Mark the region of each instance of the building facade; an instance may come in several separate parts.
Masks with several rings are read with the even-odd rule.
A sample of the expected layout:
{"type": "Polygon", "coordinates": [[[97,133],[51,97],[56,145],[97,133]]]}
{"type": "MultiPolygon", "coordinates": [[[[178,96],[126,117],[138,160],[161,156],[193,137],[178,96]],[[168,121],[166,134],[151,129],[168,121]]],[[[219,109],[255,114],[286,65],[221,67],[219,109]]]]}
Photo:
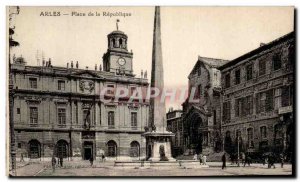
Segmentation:
{"type": "Polygon", "coordinates": [[[181,154],[183,154],[183,129],[182,114],[182,110],[173,110],[173,108],[170,108],[166,115],[167,121],[167,130],[175,134],[175,135],[171,140],[172,155],[175,157],[181,154]]]}
{"type": "Polygon", "coordinates": [[[99,69],[95,66],[95,70],[84,69],[80,69],[77,61],[76,65],[72,62],[66,67],[60,67],[52,66],[51,60],[44,62],[42,66],[27,66],[23,58],[15,58],[11,67],[11,81],[13,81],[14,101],[14,108],[13,112],[17,151],[17,157],[23,156],[25,158],[42,160],[51,158],[53,156],[62,157],[74,160],[79,159],[88,160],[92,155],[95,160],[103,154],[109,159],[115,160],[136,159],[140,159],[145,157],[145,138],[140,134],[144,133],[144,127],[148,125],[149,101],[143,97],[143,102],[128,99],[138,89],[144,91],[148,89],[148,81],[146,77],[142,75],[139,79],[133,74],[132,65],[133,53],[128,51],[127,46],[128,36],[123,32],[118,30],[108,34],[108,47],[107,51],[103,56],[103,70],[99,69]],[[115,99],[117,88],[125,88],[129,90],[128,97],[123,97],[119,99],[115,99]],[[102,93],[103,89],[107,91],[102,93]]]}
{"type": "Polygon", "coordinates": [[[285,153],[290,160],[292,155],[294,140],[294,135],[293,131],[295,126],[293,113],[294,109],[293,99],[294,99],[294,81],[295,76],[294,72],[295,62],[295,33],[292,32],[267,44],[263,44],[258,48],[246,54],[239,57],[220,67],[222,78],[221,77],[222,85],[222,130],[221,128],[224,144],[224,150],[229,153],[245,152],[257,154],[262,154],[266,152],[275,152],[276,154],[285,153]]]}
{"type": "Polygon", "coordinates": [[[212,58],[202,57],[199,56],[197,61],[194,67],[188,77],[189,81],[189,95],[187,100],[183,104],[184,139],[184,149],[186,154],[201,153],[207,155],[214,152],[218,152],[222,150],[222,142],[220,130],[221,124],[221,108],[220,104],[221,82],[221,73],[218,69],[220,66],[228,62],[227,60],[216,59],[212,58]],[[192,98],[194,101],[189,100],[192,98]]]}

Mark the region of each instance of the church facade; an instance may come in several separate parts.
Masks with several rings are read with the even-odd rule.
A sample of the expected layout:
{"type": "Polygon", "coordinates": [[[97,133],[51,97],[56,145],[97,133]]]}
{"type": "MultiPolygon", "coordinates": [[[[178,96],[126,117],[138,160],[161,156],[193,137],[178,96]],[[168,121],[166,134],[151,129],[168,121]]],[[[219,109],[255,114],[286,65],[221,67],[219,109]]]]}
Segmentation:
{"type": "Polygon", "coordinates": [[[18,158],[22,156],[26,159],[47,160],[53,156],[62,157],[72,160],[87,160],[92,157],[97,160],[104,154],[108,160],[126,160],[141,159],[145,157],[145,147],[146,143],[145,139],[142,135],[144,132],[144,127],[148,125],[149,111],[149,101],[143,98],[143,102],[133,100],[129,100],[130,94],[133,94],[135,90],[140,89],[144,91],[148,89],[148,82],[146,74],[138,78],[133,73],[132,64],[133,53],[128,51],[127,43],[128,37],[124,32],[118,30],[111,32],[108,36],[108,47],[107,51],[103,56],[103,70],[96,67],[94,70],[87,69],[80,69],[78,63],[71,62],[67,67],[62,67],[52,66],[51,60],[44,62],[42,66],[31,66],[27,65],[23,58],[15,58],[11,65],[10,80],[13,84],[13,115],[16,143],[16,154],[18,158]],[[128,97],[123,97],[116,100],[115,96],[117,88],[124,88],[129,90],[128,97]],[[101,97],[112,101],[104,102],[101,97]],[[105,89],[108,91],[102,93],[105,89]]]}
{"type": "Polygon", "coordinates": [[[220,106],[221,98],[221,73],[218,68],[229,61],[226,60],[203,57],[199,56],[195,65],[188,77],[189,81],[189,98],[193,98],[196,100],[192,102],[188,99],[182,104],[183,108],[183,113],[182,117],[184,128],[184,154],[187,155],[197,153],[197,154],[201,153],[207,155],[214,152],[218,152],[222,150],[221,127],[221,104],[220,106]]]}

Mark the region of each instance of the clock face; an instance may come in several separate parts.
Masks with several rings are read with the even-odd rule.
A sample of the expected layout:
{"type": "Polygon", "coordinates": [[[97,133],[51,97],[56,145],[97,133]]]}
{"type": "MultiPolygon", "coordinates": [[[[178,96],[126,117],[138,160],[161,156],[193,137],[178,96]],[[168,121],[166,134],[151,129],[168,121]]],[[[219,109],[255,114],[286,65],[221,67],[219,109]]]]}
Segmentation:
{"type": "Polygon", "coordinates": [[[124,66],[126,64],[126,60],[123,58],[119,58],[118,60],[118,64],[122,66],[124,66]]]}

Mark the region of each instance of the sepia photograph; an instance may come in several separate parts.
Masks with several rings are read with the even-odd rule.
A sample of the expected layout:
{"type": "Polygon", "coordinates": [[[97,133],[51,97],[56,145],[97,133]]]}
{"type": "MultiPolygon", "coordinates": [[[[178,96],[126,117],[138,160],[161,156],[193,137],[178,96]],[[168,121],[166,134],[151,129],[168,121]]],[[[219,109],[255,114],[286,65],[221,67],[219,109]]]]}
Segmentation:
{"type": "Polygon", "coordinates": [[[296,91],[296,59],[295,6],[6,6],[6,142],[6,175],[12,178],[19,177],[153,177],[268,177],[296,177],[296,128],[295,119],[296,91]]]}

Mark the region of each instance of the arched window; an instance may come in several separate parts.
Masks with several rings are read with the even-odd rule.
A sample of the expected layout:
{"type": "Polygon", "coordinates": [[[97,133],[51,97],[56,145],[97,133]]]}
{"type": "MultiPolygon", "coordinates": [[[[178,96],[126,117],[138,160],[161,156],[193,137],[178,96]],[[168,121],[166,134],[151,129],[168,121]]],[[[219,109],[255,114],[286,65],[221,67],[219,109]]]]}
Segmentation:
{"type": "Polygon", "coordinates": [[[130,157],[139,157],[140,153],[140,146],[138,142],[137,141],[133,141],[132,143],[131,141],[130,148],[130,157]]]}
{"type": "Polygon", "coordinates": [[[116,157],[117,155],[117,145],[115,141],[111,140],[112,141],[107,142],[108,156],[109,157],[116,157]]]}
{"type": "Polygon", "coordinates": [[[122,45],[123,41],[120,37],[119,42],[119,47],[122,48],[122,45]]]}
{"type": "Polygon", "coordinates": [[[65,158],[68,157],[68,143],[64,140],[59,140],[56,145],[56,155],[59,159],[61,157],[65,158]]]}
{"type": "Polygon", "coordinates": [[[34,139],[35,140],[30,140],[28,144],[29,144],[29,157],[32,158],[40,158],[41,156],[41,145],[39,141],[34,139]]]}
{"type": "Polygon", "coordinates": [[[116,41],[117,40],[113,39],[112,40],[113,47],[116,47],[116,41]]]}

